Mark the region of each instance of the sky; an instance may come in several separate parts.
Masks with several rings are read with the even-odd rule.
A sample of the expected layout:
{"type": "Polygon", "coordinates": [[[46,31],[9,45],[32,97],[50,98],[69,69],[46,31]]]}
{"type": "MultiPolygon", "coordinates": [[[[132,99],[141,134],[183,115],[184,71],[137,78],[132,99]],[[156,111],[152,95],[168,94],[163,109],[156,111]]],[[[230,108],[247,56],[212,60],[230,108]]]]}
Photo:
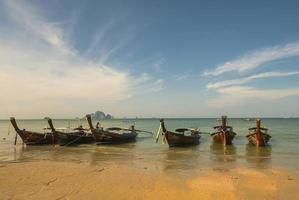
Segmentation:
{"type": "Polygon", "coordinates": [[[0,119],[6,119],[11,116],[19,118],[41,118],[48,116],[55,118],[75,118],[99,110],[109,113],[117,117],[217,117],[221,115],[232,117],[299,117],[299,1],[294,0],[276,1],[225,1],[191,0],[187,1],[167,0],[95,0],[83,1],[77,0],[29,1],[0,0],[0,119]]]}

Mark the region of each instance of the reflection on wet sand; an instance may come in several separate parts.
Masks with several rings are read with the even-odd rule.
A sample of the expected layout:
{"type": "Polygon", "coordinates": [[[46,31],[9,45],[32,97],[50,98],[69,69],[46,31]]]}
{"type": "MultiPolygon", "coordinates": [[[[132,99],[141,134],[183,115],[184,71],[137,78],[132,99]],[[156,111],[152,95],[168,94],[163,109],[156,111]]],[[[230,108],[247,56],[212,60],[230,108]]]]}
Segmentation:
{"type": "Polygon", "coordinates": [[[34,146],[20,145],[16,145],[18,146],[13,146],[13,149],[12,160],[17,161],[27,161],[37,159],[37,160],[41,158],[46,159],[50,158],[51,160],[51,154],[53,154],[53,152],[54,148],[51,146],[34,146]]]}
{"type": "Polygon", "coordinates": [[[15,154],[14,156],[16,160],[24,161],[41,160],[63,161],[85,162],[89,160],[91,150],[92,150],[91,146],[85,145],[87,146],[65,147],[64,147],[57,145],[54,147],[50,145],[38,146],[29,146],[23,145],[25,146],[19,146],[15,147],[15,154]]]}
{"type": "Polygon", "coordinates": [[[13,159],[11,160],[16,161],[24,160],[26,157],[25,158],[23,154],[25,146],[23,145],[20,147],[18,147],[14,146],[13,149],[13,159]]]}
{"type": "Polygon", "coordinates": [[[107,145],[96,145],[94,150],[91,155],[90,160],[90,164],[94,165],[99,164],[106,163],[110,163],[115,161],[120,162],[131,162],[136,159],[136,155],[135,151],[136,143],[125,143],[127,144],[107,145]]]}
{"type": "Polygon", "coordinates": [[[42,146],[27,146],[18,145],[11,150],[8,160],[18,161],[22,162],[27,161],[47,160],[69,162],[84,162],[93,165],[102,165],[118,163],[148,170],[157,170],[172,174],[187,175],[192,170],[204,167],[220,167],[231,167],[235,166],[236,162],[240,158],[255,167],[268,167],[271,162],[271,158],[272,150],[271,146],[263,147],[259,148],[251,145],[247,145],[244,153],[241,148],[239,154],[240,152],[241,157],[237,155],[237,151],[235,145],[224,146],[220,144],[212,143],[209,150],[205,147],[197,146],[182,148],[166,148],[165,146],[156,144],[156,145],[148,144],[147,139],[139,141],[140,142],[115,145],[81,145],[73,147],[64,147],[57,145],[54,147],[50,145],[42,146]]]}
{"type": "Polygon", "coordinates": [[[163,154],[165,154],[165,159],[163,160],[164,164],[163,167],[163,171],[170,171],[195,169],[199,167],[200,166],[199,157],[200,154],[198,150],[198,146],[194,147],[182,148],[170,148],[166,150],[163,154]]]}
{"type": "Polygon", "coordinates": [[[231,162],[236,161],[237,157],[236,156],[236,147],[233,145],[227,145],[225,146],[221,144],[216,143],[212,143],[210,146],[210,152],[211,152],[210,156],[211,160],[221,162],[231,162]]]}
{"type": "Polygon", "coordinates": [[[246,158],[247,162],[253,164],[257,166],[255,167],[268,167],[271,162],[272,147],[270,146],[260,147],[249,144],[247,144],[246,147],[246,158]]]}
{"type": "Polygon", "coordinates": [[[70,146],[66,147],[57,145],[54,147],[50,145],[42,146],[20,146],[14,147],[13,160],[17,161],[18,160],[22,161],[31,160],[44,160],[44,159],[56,161],[86,162],[88,162],[91,164],[97,164],[104,161],[108,162],[115,161],[129,161],[133,159],[135,155],[134,154],[135,143],[127,143],[129,144],[109,145],[87,145],[70,146]]]}

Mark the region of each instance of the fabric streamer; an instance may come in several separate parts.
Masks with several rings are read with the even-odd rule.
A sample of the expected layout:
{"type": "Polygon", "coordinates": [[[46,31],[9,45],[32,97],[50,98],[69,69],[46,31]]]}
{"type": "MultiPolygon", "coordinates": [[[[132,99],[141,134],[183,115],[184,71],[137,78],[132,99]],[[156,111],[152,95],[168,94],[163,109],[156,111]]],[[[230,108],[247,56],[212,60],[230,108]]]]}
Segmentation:
{"type": "Polygon", "coordinates": [[[161,131],[161,123],[160,125],[156,135],[156,144],[158,142],[160,133],[161,131]]]}

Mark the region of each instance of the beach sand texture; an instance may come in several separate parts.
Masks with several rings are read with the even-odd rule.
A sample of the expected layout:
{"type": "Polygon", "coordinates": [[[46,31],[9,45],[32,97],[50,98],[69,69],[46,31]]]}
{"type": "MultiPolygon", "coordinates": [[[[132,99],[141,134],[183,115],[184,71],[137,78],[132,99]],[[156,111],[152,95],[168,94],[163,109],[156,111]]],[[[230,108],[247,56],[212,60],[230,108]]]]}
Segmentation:
{"type": "Polygon", "coordinates": [[[154,172],[146,168],[136,168],[127,166],[123,166],[116,163],[105,166],[101,166],[91,165],[87,163],[81,163],[46,161],[35,161],[37,162],[5,163],[0,165],[0,199],[105,199],[208,199],[299,199],[299,176],[298,172],[281,169],[269,169],[265,170],[248,168],[239,168],[230,170],[221,168],[203,169],[194,172],[194,177],[183,177],[174,176],[160,172],[154,172]]]}

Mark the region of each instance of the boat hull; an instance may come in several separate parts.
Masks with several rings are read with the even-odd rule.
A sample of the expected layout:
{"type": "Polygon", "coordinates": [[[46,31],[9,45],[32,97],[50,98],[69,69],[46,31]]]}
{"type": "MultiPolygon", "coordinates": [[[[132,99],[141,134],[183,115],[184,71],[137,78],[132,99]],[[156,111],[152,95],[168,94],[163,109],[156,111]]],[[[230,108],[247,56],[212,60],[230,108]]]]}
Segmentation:
{"type": "Polygon", "coordinates": [[[234,139],[236,134],[233,132],[222,133],[224,132],[220,133],[217,133],[213,135],[212,136],[213,142],[218,143],[224,144],[225,142],[225,145],[231,145],[233,140],[234,139]]]}
{"type": "Polygon", "coordinates": [[[200,138],[201,136],[197,134],[195,135],[188,136],[186,135],[169,132],[163,134],[165,134],[165,137],[170,148],[171,147],[183,147],[188,146],[199,145],[200,143],[200,138]]]}
{"type": "Polygon", "coordinates": [[[34,132],[22,130],[20,130],[16,132],[21,138],[23,142],[27,145],[44,145],[53,144],[57,143],[57,137],[51,133],[46,133],[46,134],[34,132]]]}
{"type": "Polygon", "coordinates": [[[70,133],[61,133],[57,132],[57,136],[58,144],[62,146],[75,145],[83,144],[87,144],[94,143],[95,141],[94,136],[90,134],[86,134],[70,133]]]}
{"type": "Polygon", "coordinates": [[[257,134],[251,134],[246,136],[250,144],[258,146],[266,146],[268,143],[271,137],[270,135],[266,134],[261,134],[261,139],[259,143],[258,141],[257,134]]]}
{"type": "Polygon", "coordinates": [[[96,144],[117,144],[126,143],[135,142],[136,140],[137,133],[130,133],[120,134],[107,131],[94,129],[92,132],[94,136],[96,144]]]}

